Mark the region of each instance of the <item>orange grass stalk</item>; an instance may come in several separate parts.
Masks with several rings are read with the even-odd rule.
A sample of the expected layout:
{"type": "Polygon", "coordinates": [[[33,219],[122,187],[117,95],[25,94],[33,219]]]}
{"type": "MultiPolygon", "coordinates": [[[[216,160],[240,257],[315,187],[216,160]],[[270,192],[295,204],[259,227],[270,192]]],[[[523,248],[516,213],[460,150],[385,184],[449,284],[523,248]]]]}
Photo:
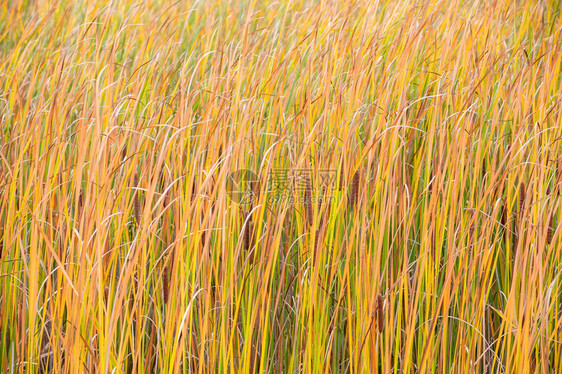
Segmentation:
{"type": "Polygon", "coordinates": [[[173,259],[173,253],[169,255],[169,260],[164,269],[164,271],[162,277],[163,299],[164,303],[168,303],[169,299],[170,292],[171,270],[172,263],[173,259]]]}
{"type": "Polygon", "coordinates": [[[135,219],[137,224],[140,224],[140,213],[139,192],[139,180],[138,173],[134,173],[134,185],[136,189],[135,189],[133,205],[135,219]]]}
{"type": "MultiPolygon", "coordinates": [[[[170,285],[172,273],[171,269],[172,269],[175,253],[174,254],[175,245],[173,245],[171,249],[171,253],[167,256],[168,258],[163,271],[162,277],[163,299],[164,303],[168,303],[170,292],[170,285]]],[[[170,230],[169,225],[170,207],[168,207],[170,198],[171,190],[169,190],[165,195],[163,202],[163,208],[167,208],[167,209],[163,216],[163,221],[164,243],[168,243],[170,239],[168,238],[170,230]]]]}
{"type": "Polygon", "coordinates": [[[509,231],[507,225],[507,211],[506,200],[507,199],[503,198],[502,199],[501,217],[500,219],[501,225],[504,231],[504,235],[509,231]]]}
{"type": "Polygon", "coordinates": [[[326,186],[322,186],[322,197],[319,204],[318,208],[319,218],[319,227],[323,227],[323,226],[327,221],[327,216],[329,216],[331,208],[331,196],[326,196],[328,195],[326,186]],[[322,213],[322,207],[325,206],[325,211],[323,215],[322,213]],[[325,200],[328,200],[325,205],[324,204],[325,200]]]}
{"type": "Polygon", "coordinates": [[[559,156],[556,163],[556,182],[555,187],[558,196],[561,196],[562,186],[562,156],[559,156]]]}

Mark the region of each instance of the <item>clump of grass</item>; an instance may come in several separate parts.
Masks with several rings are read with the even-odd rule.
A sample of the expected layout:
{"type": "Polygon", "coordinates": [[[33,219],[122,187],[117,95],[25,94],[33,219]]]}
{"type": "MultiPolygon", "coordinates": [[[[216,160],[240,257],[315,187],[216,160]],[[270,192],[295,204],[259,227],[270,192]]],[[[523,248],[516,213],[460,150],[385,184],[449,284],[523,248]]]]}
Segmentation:
{"type": "Polygon", "coordinates": [[[0,372],[113,373],[175,372],[360,373],[493,373],[562,372],[560,263],[562,258],[558,229],[562,158],[548,162],[561,151],[562,33],[558,2],[404,1],[243,1],[170,2],[148,0],[140,4],[127,0],[98,3],[76,0],[71,2],[9,1],[0,4],[0,372]],[[253,170],[260,178],[249,183],[248,199],[240,201],[227,186],[236,170],[253,170]],[[304,192],[287,192],[294,183],[278,175],[307,175],[304,192]],[[333,170],[334,178],[323,186],[322,171],[333,170]],[[287,195],[275,201],[276,187],[287,195]]]}

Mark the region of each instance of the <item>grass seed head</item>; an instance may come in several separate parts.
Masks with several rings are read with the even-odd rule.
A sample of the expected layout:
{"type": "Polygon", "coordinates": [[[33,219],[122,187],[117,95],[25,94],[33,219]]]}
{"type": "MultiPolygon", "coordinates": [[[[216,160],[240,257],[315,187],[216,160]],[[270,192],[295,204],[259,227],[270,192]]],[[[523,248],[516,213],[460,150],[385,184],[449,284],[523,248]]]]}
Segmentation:
{"type": "Polygon", "coordinates": [[[382,332],[384,328],[384,299],[382,295],[378,293],[376,300],[376,308],[375,306],[377,321],[377,328],[379,332],[382,332]]]}
{"type": "Polygon", "coordinates": [[[133,206],[134,210],[134,214],[136,222],[138,225],[140,222],[140,212],[139,191],[139,180],[138,173],[134,173],[134,184],[135,188],[133,206]]]}
{"type": "Polygon", "coordinates": [[[526,187],[525,182],[521,182],[519,188],[519,213],[522,214],[525,206],[526,194],[526,187]]]}
{"type": "Polygon", "coordinates": [[[360,172],[359,170],[354,173],[351,183],[351,186],[349,198],[349,209],[353,209],[357,203],[358,201],[359,188],[360,178],[360,172]]]}
{"type": "Polygon", "coordinates": [[[546,240],[549,245],[552,243],[555,231],[555,217],[552,213],[551,215],[547,231],[547,236],[546,240]]]}
{"type": "Polygon", "coordinates": [[[244,226],[243,239],[243,246],[246,251],[252,250],[251,249],[253,245],[252,240],[253,242],[253,230],[254,224],[251,218],[250,216],[244,226]]]}
{"type": "Polygon", "coordinates": [[[313,212],[312,191],[312,187],[310,177],[306,176],[305,179],[304,201],[306,211],[306,215],[307,221],[309,225],[312,225],[313,221],[313,216],[314,216],[313,212]]]}

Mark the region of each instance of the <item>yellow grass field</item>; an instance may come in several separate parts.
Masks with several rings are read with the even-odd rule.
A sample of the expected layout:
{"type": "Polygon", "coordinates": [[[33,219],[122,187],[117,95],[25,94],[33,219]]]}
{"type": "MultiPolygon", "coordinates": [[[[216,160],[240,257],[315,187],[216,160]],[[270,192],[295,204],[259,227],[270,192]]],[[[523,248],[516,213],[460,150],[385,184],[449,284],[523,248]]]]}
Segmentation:
{"type": "Polygon", "coordinates": [[[320,0],[92,1],[0,0],[0,373],[542,373],[562,373],[562,104],[562,4],[561,0],[513,1],[471,0],[320,0]]]}

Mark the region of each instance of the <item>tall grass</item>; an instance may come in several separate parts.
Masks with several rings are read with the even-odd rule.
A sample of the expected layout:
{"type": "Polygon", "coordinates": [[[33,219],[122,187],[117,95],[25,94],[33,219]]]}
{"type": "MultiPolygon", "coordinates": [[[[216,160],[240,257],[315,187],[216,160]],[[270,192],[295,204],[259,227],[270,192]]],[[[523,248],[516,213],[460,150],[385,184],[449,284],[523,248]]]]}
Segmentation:
{"type": "Polygon", "coordinates": [[[562,111],[562,24],[559,1],[337,1],[333,0],[233,1],[21,1],[0,2],[0,372],[123,373],[258,373],[562,373],[562,243],[560,223],[562,111]],[[305,189],[292,191],[294,199],[271,200],[270,176],[281,170],[306,170],[305,189]],[[232,199],[226,187],[228,176],[237,169],[249,169],[258,175],[250,202],[232,199]],[[335,170],[335,185],[324,189],[318,184],[321,170],[335,170]]]}

